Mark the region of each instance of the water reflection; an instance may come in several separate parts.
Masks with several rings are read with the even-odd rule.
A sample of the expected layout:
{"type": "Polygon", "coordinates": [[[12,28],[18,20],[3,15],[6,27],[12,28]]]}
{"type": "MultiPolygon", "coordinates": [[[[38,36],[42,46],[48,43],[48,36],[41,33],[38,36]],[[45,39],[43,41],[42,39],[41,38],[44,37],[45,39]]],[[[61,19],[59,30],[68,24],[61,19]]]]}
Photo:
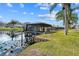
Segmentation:
{"type": "MultiPolygon", "coordinates": [[[[9,35],[1,33],[0,34],[0,54],[4,52],[5,51],[9,50],[10,49],[14,49],[15,50],[17,48],[21,48],[21,35],[19,35],[13,38],[13,41],[12,39],[9,35]]],[[[24,36],[23,35],[23,37],[24,37],[24,36]]]]}

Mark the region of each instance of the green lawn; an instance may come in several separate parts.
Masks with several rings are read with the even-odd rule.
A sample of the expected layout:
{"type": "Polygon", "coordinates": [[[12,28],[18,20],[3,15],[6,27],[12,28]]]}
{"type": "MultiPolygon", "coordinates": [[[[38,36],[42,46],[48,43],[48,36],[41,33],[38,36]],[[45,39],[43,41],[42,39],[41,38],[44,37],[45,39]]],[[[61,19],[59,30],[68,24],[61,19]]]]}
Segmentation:
{"type": "Polygon", "coordinates": [[[64,56],[62,55],[69,56],[78,55],[79,57],[79,32],[76,32],[72,30],[70,30],[67,36],[64,35],[64,31],[62,29],[61,31],[57,31],[56,33],[47,34],[43,34],[38,37],[48,38],[50,40],[46,42],[44,42],[36,43],[23,50],[20,54],[19,52],[19,55],[33,55],[30,53],[33,53],[34,54],[33,50],[37,50],[35,53],[38,53],[38,56],[40,51],[41,55],[46,55],[59,56],[64,56]]]}
{"type": "Polygon", "coordinates": [[[22,31],[24,29],[20,28],[0,28],[0,31],[13,31],[11,30],[16,31],[22,31]]]}

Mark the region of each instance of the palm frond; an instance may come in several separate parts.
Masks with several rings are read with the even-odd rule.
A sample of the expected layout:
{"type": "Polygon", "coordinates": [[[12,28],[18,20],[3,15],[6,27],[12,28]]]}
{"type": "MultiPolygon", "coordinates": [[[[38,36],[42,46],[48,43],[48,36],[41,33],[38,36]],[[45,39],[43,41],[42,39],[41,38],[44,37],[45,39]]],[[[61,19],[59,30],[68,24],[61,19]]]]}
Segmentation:
{"type": "Polygon", "coordinates": [[[78,7],[74,7],[74,8],[70,10],[72,11],[79,10],[79,6],[78,7]]]}
{"type": "Polygon", "coordinates": [[[72,18],[72,20],[75,24],[78,20],[78,15],[76,14],[72,14],[71,16],[72,18]]]}
{"type": "Polygon", "coordinates": [[[64,12],[63,14],[64,11],[63,10],[59,11],[56,15],[56,20],[63,20],[64,16],[64,12]]]}
{"type": "Polygon", "coordinates": [[[59,3],[56,3],[50,6],[50,15],[51,13],[57,5],[59,3]]]}

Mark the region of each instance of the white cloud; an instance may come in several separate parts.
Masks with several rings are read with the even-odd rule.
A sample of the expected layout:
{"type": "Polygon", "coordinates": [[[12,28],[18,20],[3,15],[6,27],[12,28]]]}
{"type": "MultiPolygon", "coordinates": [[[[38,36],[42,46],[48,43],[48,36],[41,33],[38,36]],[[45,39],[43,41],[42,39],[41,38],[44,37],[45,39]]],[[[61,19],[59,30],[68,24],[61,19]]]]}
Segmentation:
{"type": "Polygon", "coordinates": [[[55,19],[55,14],[41,14],[37,16],[42,17],[46,17],[52,19],[50,18],[55,19]]]}
{"type": "Polygon", "coordinates": [[[43,3],[40,8],[40,9],[45,10],[49,10],[49,4],[45,3],[43,3]]]}
{"type": "Polygon", "coordinates": [[[55,14],[59,11],[52,11],[51,15],[52,14],[55,14]]]}
{"type": "Polygon", "coordinates": [[[51,15],[50,19],[53,20],[54,19],[55,20],[56,19],[56,15],[58,11],[53,11],[51,14],[51,15]]]}
{"type": "Polygon", "coordinates": [[[2,18],[0,18],[0,22],[5,22],[6,19],[2,18]]]}
{"type": "Polygon", "coordinates": [[[24,8],[24,4],[22,3],[20,3],[20,7],[23,8],[24,8]]]}
{"type": "Polygon", "coordinates": [[[32,12],[29,14],[34,15],[34,13],[32,12]]]}
{"type": "Polygon", "coordinates": [[[34,6],[37,7],[39,6],[42,5],[42,3],[38,3],[34,6]]]}
{"type": "Polygon", "coordinates": [[[50,19],[51,20],[55,20],[56,19],[56,15],[55,14],[51,14],[50,19]]]}
{"type": "Polygon", "coordinates": [[[49,10],[49,8],[47,7],[40,7],[40,9],[45,10],[49,10]]]}
{"type": "Polygon", "coordinates": [[[42,6],[47,7],[50,5],[47,3],[43,3],[42,6]]]}
{"type": "Polygon", "coordinates": [[[61,3],[57,5],[61,6],[59,7],[62,7],[62,4],[61,3]]]}
{"type": "Polygon", "coordinates": [[[0,20],[3,21],[5,20],[3,16],[0,15],[0,20]]]}
{"type": "Polygon", "coordinates": [[[23,12],[24,15],[28,13],[27,12],[23,12]]]}
{"type": "Polygon", "coordinates": [[[29,13],[24,11],[23,14],[26,15],[26,14],[30,15],[34,15],[34,13],[33,12],[29,12],[29,13]]]}
{"type": "Polygon", "coordinates": [[[40,14],[37,16],[42,17],[50,17],[50,14],[40,14]]]}
{"type": "Polygon", "coordinates": [[[7,6],[12,7],[13,7],[12,4],[8,3],[7,2],[7,6]]]}
{"type": "Polygon", "coordinates": [[[72,12],[74,13],[79,13],[79,10],[75,10],[75,11],[72,12]]]}
{"type": "Polygon", "coordinates": [[[75,5],[78,5],[79,3],[75,3],[75,5]]]}
{"type": "Polygon", "coordinates": [[[0,18],[3,18],[1,15],[0,18]]]}
{"type": "Polygon", "coordinates": [[[38,3],[34,6],[37,7],[38,7],[43,10],[48,10],[49,8],[49,4],[47,3],[38,3]]]}
{"type": "Polygon", "coordinates": [[[39,14],[38,17],[43,17],[48,18],[52,20],[55,19],[53,20],[57,19],[55,18],[57,11],[53,11],[52,14],[39,14]]]}

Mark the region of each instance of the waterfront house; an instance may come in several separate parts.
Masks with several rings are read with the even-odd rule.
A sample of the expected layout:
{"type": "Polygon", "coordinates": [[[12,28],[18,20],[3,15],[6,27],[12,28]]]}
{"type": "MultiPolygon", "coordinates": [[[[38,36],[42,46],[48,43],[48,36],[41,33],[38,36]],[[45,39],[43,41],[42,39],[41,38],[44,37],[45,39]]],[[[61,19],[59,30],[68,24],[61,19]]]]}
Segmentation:
{"type": "Polygon", "coordinates": [[[26,24],[26,28],[25,26],[26,31],[30,31],[38,33],[36,32],[41,33],[51,32],[53,28],[54,29],[55,28],[51,25],[46,23],[29,23],[31,24],[26,24]]]}

